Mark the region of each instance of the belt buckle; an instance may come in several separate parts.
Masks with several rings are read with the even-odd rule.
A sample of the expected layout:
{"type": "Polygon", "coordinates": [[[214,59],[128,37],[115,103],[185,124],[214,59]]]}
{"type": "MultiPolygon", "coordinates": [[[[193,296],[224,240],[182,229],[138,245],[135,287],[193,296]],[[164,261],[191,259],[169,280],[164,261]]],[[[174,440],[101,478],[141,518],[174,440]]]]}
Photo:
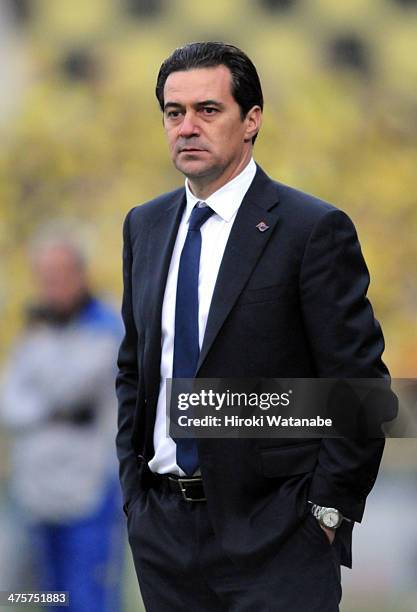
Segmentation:
{"type": "Polygon", "coordinates": [[[189,484],[202,484],[202,480],[199,476],[195,478],[178,478],[177,481],[179,484],[182,495],[184,500],[188,502],[202,502],[207,501],[207,497],[198,498],[194,498],[187,496],[187,492],[186,485],[189,484]]]}

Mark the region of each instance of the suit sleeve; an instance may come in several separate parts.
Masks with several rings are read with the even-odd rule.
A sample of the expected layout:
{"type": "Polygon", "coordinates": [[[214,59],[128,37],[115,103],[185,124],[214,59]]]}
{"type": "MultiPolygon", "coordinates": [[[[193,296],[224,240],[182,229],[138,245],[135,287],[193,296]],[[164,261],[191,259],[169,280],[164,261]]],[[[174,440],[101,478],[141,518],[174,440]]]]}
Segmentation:
{"type": "MultiPolygon", "coordinates": [[[[386,378],[389,382],[389,373],[381,359],[384,348],[383,335],[366,295],[369,284],[369,275],[353,223],[345,213],[332,209],[315,226],[308,241],[303,258],[300,276],[300,290],[304,321],[319,378],[386,378]]],[[[347,517],[360,522],[363,515],[366,498],[375,483],[385,443],[384,439],[357,439],[340,438],[322,440],[318,461],[310,486],[309,499],[320,505],[337,508],[347,517]]]]}
{"type": "Polygon", "coordinates": [[[119,349],[117,365],[118,371],[116,378],[116,392],[118,400],[118,432],[116,438],[116,445],[119,462],[119,473],[123,496],[125,513],[128,504],[140,491],[140,474],[137,456],[132,445],[132,437],[139,382],[137,353],[138,335],[133,315],[132,300],[132,252],[129,225],[131,211],[126,217],[123,228],[123,286],[122,317],[125,329],[125,333],[119,349]]]}

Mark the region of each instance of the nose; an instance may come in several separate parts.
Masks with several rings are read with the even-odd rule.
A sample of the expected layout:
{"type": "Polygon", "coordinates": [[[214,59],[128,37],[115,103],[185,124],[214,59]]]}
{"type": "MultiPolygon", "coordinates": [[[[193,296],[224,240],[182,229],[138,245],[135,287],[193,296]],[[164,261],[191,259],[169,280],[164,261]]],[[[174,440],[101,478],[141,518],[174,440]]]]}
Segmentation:
{"type": "Polygon", "coordinates": [[[179,136],[181,137],[188,138],[199,135],[199,130],[196,119],[194,113],[186,112],[180,126],[179,131],[179,136]]]}

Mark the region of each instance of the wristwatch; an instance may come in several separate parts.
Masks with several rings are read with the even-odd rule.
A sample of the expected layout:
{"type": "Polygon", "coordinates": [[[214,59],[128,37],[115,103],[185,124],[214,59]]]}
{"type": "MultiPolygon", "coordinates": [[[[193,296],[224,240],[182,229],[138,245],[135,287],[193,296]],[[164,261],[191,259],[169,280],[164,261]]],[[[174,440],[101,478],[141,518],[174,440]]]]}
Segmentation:
{"type": "Polygon", "coordinates": [[[340,525],[345,518],[340,511],[335,508],[329,507],[320,506],[316,504],[312,504],[311,510],[313,515],[319,521],[320,525],[326,528],[336,530],[340,525]]]}

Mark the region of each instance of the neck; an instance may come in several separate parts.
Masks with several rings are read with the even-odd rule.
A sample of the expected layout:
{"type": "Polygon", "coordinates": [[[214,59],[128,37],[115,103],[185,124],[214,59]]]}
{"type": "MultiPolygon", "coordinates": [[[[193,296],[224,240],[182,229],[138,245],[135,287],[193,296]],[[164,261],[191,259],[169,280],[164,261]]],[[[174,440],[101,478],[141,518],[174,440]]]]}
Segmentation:
{"type": "Polygon", "coordinates": [[[211,177],[196,177],[192,178],[188,177],[188,185],[194,196],[200,200],[205,200],[222,187],[241,173],[251,160],[252,150],[249,150],[245,156],[237,164],[226,168],[221,175],[215,178],[211,177]]]}

